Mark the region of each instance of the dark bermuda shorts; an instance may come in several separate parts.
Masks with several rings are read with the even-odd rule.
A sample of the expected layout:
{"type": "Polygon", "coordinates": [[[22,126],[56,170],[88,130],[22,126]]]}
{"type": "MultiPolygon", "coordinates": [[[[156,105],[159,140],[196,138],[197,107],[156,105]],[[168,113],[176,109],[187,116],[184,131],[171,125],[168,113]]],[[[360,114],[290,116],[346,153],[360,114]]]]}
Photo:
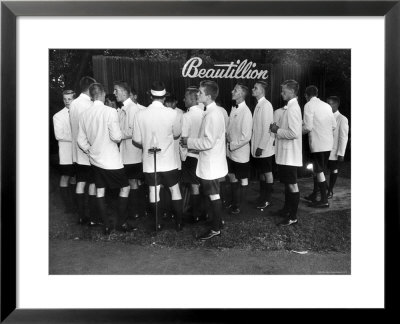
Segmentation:
{"type": "MultiPolygon", "coordinates": [[[[161,184],[167,187],[171,187],[175,185],[179,182],[180,178],[180,174],[177,169],[173,169],[175,170],[160,172],[156,172],[157,184],[157,185],[161,185],[161,184]]],[[[154,175],[154,173],[146,173],[145,171],[144,176],[145,181],[148,186],[155,186],[154,175]]]]}
{"type": "Polygon", "coordinates": [[[279,165],[278,163],[278,168],[279,178],[282,183],[287,184],[296,184],[297,182],[297,173],[298,167],[294,166],[284,165],[279,165]]]}
{"type": "Polygon", "coordinates": [[[68,176],[72,177],[76,175],[75,166],[72,164],[60,164],[59,166],[59,170],[60,174],[64,176],[68,176]]]}
{"type": "Polygon", "coordinates": [[[311,153],[311,157],[313,164],[313,169],[314,173],[318,173],[322,172],[326,169],[327,165],[329,159],[330,151],[326,151],[324,152],[319,152],[311,153]]]}
{"type": "Polygon", "coordinates": [[[143,164],[141,163],[136,163],[134,164],[124,164],[124,168],[128,179],[142,179],[144,178],[143,171],[143,164]]]}
{"type": "Polygon", "coordinates": [[[83,165],[77,164],[75,165],[76,173],[76,180],[77,182],[81,182],[94,183],[95,182],[93,169],[91,165],[83,165]]]}
{"type": "Polygon", "coordinates": [[[245,179],[249,177],[250,167],[250,163],[248,162],[244,163],[240,163],[232,160],[229,158],[227,158],[228,167],[229,173],[231,173],[235,175],[236,179],[245,179]]]}
{"type": "Polygon", "coordinates": [[[129,186],[129,184],[124,168],[118,169],[111,169],[113,170],[103,169],[92,165],[95,180],[95,184],[97,188],[108,188],[112,189],[121,188],[129,186]]]}
{"type": "Polygon", "coordinates": [[[199,178],[201,187],[201,190],[204,195],[215,195],[220,193],[220,182],[221,182],[225,181],[225,177],[222,177],[222,178],[210,180],[203,179],[199,178]]]}
{"type": "Polygon", "coordinates": [[[328,160],[328,169],[332,171],[335,170],[339,169],[339,163],[341,163],[337,160],[328,160]]]}
{"type": "Polygon", "coordinates": [[[182,181],[183,183],[194,184],[200,184],[199,179],[196,174],[196,170],[198,161],[198,159],[190,156],[187,156],[186,160],[182,162],[182,181]]]}
{"type": "Polygon", "coordinates": [[[255,167],[259,174],[260,173],[265,173],[272,172],[273,161],[274,155],[273,155],[269,157],[258,158],[254,158],[255,167]]]}

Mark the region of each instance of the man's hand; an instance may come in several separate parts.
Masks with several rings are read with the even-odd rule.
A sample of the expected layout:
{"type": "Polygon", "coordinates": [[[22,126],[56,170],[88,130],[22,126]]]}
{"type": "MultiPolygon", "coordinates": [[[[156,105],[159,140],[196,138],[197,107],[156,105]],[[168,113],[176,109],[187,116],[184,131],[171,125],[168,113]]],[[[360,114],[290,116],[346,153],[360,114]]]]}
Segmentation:
{"type": "Polygon", "coordinates": [[[277,130],[280,128],[275,124],[277,123],[273,123],[271,124],[270,125],[270,131],[273,133],[277,133],[277,130]]]}
{"type": "Polygon", "coordinates": [[[180,140],[180,145],[185,148],[187,148],[187,143],[188,137],[181,137],[180,140]]]}
{"type": "Polygon", "coordinates": [[[339,156],[338,154],[338,161],[343,162],[344,160],[344,156],[339,156]]]}
{"type": "Polygon", "coordinates": [[[262,151],[264,151],[260,148],[257,148],[255,154],[256,158],[257,157],[262,155],[262,151]]]}

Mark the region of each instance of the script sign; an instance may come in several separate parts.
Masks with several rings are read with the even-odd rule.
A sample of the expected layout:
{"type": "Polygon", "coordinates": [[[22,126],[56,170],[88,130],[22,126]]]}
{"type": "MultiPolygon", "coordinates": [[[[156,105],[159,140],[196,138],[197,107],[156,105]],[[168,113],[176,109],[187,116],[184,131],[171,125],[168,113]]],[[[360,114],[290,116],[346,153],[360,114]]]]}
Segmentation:
{"type": "Polygon", "coordinates": [[[182,70],[182,76],[190,78],[225,79],[268,79],[268,70],[261,70],[255,69],[256,63],[249,61],[246,59],[242,61],[238,59],[236,62],[232,62],[225,64],[214,64],[214,68],[200,68],[203,62],[201,58],[197,57],[193,57],[188,60],[185,64],[182,70]]]}

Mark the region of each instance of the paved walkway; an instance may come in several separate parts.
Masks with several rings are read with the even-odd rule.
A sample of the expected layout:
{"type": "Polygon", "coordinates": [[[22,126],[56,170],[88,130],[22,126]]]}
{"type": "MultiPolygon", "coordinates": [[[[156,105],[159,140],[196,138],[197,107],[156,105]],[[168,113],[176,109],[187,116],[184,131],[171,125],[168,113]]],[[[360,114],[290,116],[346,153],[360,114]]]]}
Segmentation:
{"type": "Polygon", "coordinates": [[[301,254],[285,251],[251,251],[231,249],[220,250],[194,249],[188,250],[172,248],[166,248],[159,246],[140,246],[118,242],[95,242],[85,241],[51,240],[50,245],[50,274],[183,274],[310,274],[350,274],[350,254],[334,253],[326,253],[322,254],[311,252],[301,254]]]}

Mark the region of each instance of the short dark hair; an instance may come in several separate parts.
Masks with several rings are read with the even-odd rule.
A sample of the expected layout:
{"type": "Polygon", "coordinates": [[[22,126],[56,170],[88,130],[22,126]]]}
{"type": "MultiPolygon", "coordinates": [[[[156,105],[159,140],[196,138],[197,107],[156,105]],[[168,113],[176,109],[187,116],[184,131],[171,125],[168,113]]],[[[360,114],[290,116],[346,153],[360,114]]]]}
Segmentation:
{"type": "Polygon", "coordinates": [[[110,93],[111,94],[108,94],[104,97],[107,99],[113,102],[117,102],[117,100],[114,94],[110,93]]]}
{"type": "Polygon", "coordinates": [[[264,93],[266,93],[268,85],[266,81],[260,80],[258,80],[254,83],[257,84],[261,85],[264,90],[264,93]]]}
{"type": "Polygon", "coordinates": [[[82,92],[86,92],[89,88],[91,84],[96,83],[96,80],[94,78],[87,76],[85,76],[81,78],[79,83],[80,91],[82,92]]]}
{"type": "Polygon", "coordinates": [[[249,88],[243,84],[242,83],[238,83],[236,85],[238,86],[242,89],[244,96],[245,99],[248,95],[249,93],[249,88]]]}
{"type": "Polygon", "coordinates": [[[138,94],[135,88],[133,87],[131,87],[130,90],[131,94],[135,96],[136,95],[138,94]]]}
{"type": "Polygon", "coordinates": [[[97,100],[104,92],[105,94],[105,90],[103,85],[99,83],[94,83],[90,85],[89,90],[90,96],[92,100],[93,101],[97,100]]]}
{"type": "Polygon", "coordinates": [[[121,88],[126,92],[129,97],[131,90],[130,85],[125,81],[121,80],[119,81],[114,81],[113,84],[115,86],[117,86],[121,88]]]}
{"type": "Polygon", "coordinates": [[[335,102],[339,107],[340,103],[340,98],[337,96],[330,96],[327,98],[327,102],[329,100],[335,102]]]}
{"type": "Polygon", "coordinates": [[[312,85],[310,86],[308,86],[305,90],[305,94],[309,97],[317,97],[318,95],[318,88],[316,86],[312,85]]]}
{"type": "Polygon", "coordinates": [[[73,90],[71,90],[67,89],[69,90],[64,90],[62,93],[63,97],[64,95],[68,95],[72,94],[74,97],[75,99],[75,91],[73,90]]]}
{"type": "Polygon", "coordinates": [[[299,85],[297,81],[293,80],[285,80],[281,85],[281,86],[285,86],[290,89],[293,90],[295,95],[297,95],[299,90],[299,85]]]}
{"type": "Polygon", "coordinates": [[[165,102],[165,104],[169,103],[173,104],[172,103],[178,102],[177,97],[176,99],[175,95],[171,94],[167,96],[166,97],[164,104],[165,102]]]}
{"type": "Polygon", "coordinates": [[[213,101],[215,101],[218,96],[219,92],[219,88],[217,83],[215,81],[205,80],[200,82],[200,87],[203,87],[205,90],[205,94],[210,96],[213,101]]]}

